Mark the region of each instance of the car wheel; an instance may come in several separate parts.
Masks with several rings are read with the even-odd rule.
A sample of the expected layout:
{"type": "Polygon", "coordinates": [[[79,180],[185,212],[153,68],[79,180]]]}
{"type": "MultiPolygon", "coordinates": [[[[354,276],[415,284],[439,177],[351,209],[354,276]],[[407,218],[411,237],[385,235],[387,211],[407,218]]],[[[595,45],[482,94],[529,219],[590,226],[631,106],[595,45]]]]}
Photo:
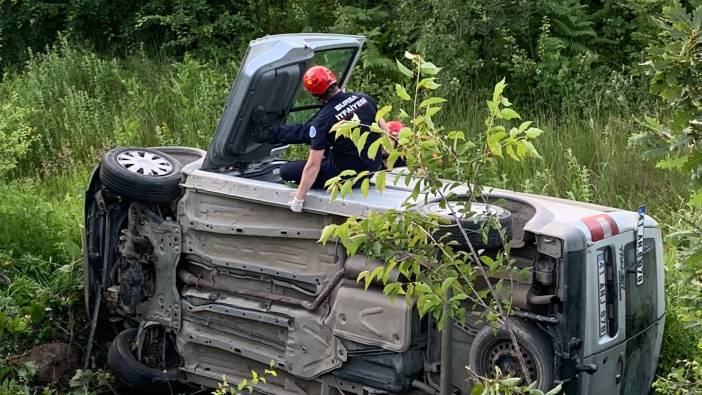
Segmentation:
{"type": "MultiPolygon", "coordinates": [[[[466,213],[460,220],[470,242],[475,249],[497,249],[510,239],[512,232],[512,217],[511,212],[499,206],[473,202],[470,206],[470,213],[466,213]],[[485,226],[491,218],[495,218],[500,225],[500,229],[494,226],[485,226]],[[504,240],[500,233],[504,231],[504,240]]],[[[464,209],[464,203],[459,201],[449,201],[445,207],[441,206],[440,202],[433,202],[417,207],[418,211],[426,215],[434,215],[446,220],[450,223],[440,226],[438,237],[446,235],[448,241],[455,241],[461,246],[466,246],[466,242],[456,222],[452,213],[460,213],[464,209]]]]}
{"type": "Polygon", "coordinates": [[[152,394],[171,393],[171,389],[178,384],[181,377],[181,373],[178,367],[156,368],[148,366],[138,360],[135,355],[135,345],[137,332],[137,328],[131,328],[123,331],[114,339],[108,353],[108,363],[110,368],[121,383],[132,389],[131,393],[135,392],[152,394]]]}
{"type": "MultiPolygon", "coordinates": [[[[469,356],[469,367],[477,374],[484,377],[492,377],[495,373],[495,367],[499,367],[503,374],[515,377],[524,377],[514,346],[508,333],[504,327],[494,328],[490,326],[485,326],[479,330],[471,345],[469,356]]],[[[554,353],[551,341],[547,334],[535,325],[520,319],[510,318],[510,324],[518,343],[531,380],[537,382],[536,387],[543,391],[549,391],[554,385],[554,353]]]]}
{"type": "Polygon", "coordinates": [[[152,147],[150,148],[171,156],[181,163],[183,167],[193,162],[202,158],[206,155],[206,151],[200,149],[188,147],[172,146],[160,146],[158,147],[152,147]]]}
{"type": "Polygon", "coordinates": [[[114,192],[120,195],[136,201],[151,202],[168,202],[179,197],[182,192],[179,185],[181,176],[180,172],[182,168],[181,163],[168,154],[149,148],[118,148],[110,151],[105,155],[100,167],[100,178],[104,185],[114,192]]]}

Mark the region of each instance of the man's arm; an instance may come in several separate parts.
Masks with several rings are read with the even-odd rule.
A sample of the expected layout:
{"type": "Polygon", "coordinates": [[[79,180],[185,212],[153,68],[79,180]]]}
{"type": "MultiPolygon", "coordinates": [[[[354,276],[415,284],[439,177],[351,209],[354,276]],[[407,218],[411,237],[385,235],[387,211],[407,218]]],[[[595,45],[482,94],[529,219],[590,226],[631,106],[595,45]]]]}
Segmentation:
{"type": "Polygon", "coordinates": [[[299,185],[295,193],[293,204],[291,207],[294,211],[300,211],[302,207],[301,203],[305,198],[315,181],[319,173],[324,155],[324,150],[310,149],[309,155],[304,168],[299,185]],[[299,204],[299,209],[295,210],[295,204],[296,200],[299,204]]]}
{"type": "Polygon", "coordinates": [[[309,124],[294,124],[292,125],[281,125],[272,131],[272,143],[295,144],[310,144],[310,139],[308,134],[309,124]]]}

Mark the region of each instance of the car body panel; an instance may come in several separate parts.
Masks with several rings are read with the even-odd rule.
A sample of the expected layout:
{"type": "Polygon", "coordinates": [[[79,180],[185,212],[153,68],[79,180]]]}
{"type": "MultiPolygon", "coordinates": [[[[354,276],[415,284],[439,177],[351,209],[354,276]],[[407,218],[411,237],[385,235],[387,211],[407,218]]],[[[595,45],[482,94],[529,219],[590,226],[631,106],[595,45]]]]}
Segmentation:
{"type": "MultiPolygon", "coordinates": [[[[603,209],[612,210],[601,206],[591,205],[569,204],[567,200],[553,199],[527,194],[497,189],[486,189],[486,195],[494,199],[509,199],[531,207],[534,215],[526,221],[520,231],[554,237],[563,240],[568,251],[582,250],[592,239],[591,232],[580,219],[605,214],[617,221],[620,233],[636,229],[638,214],[630,211],[603,211],[603,209]]],[[[198,169],[198,161],[183,170],[187,175],[183,184],[183,188],[205,191],[215,194],[253,201],[279,207],[288,207],[296,189],[287,185],[198,169]]],[[[371,186],[367,198],[356,192],[342,199],[331,199],[331,195],[322,190],[311,190],[306,197],[304,211],[312,213],[330,214],[344,217],[363,216],[371,212],[381,212],[389,210],[404,210],[403,202],[411,196],[413,183],[406,187],[401,179],[395,187],[391,181],[386,181],[386,189],[382,192],[371,186]]],[[[645,221],[645,227],[654,227],[658,224],[647,215],[645,221]]],[[[458,187],[454,192],[458,196],[469,191],[464,187],[458,187]]],[[[420,196],[415,203],[420,204],[425,201],[425,196],[420,196]]],[[[438,199],[440,196],[427,196],[428,201],[438,199]]]]}

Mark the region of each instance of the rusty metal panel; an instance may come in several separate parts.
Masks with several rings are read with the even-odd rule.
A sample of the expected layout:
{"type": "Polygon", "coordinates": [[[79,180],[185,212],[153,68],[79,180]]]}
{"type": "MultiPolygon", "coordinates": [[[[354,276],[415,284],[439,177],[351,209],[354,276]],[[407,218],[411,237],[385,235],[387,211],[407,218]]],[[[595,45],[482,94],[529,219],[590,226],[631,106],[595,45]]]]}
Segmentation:
{"type": "Polygon", "coordinates": [[[332,328],[333,333],[337,336],[363,344],[378,346],[394,352],[405,352],[410,345],[411,335],[412,305],[407,304],[405,298],[399,297],[392,298],[375,289],[365,289],[350,287],[341,287],[337,292],[331,312],[325,323],[332,328]]]}
{"type": "MultiPolygon", "coordinates": [[[[265,364],[275,360],[276,368],[306,379],[314,378],[339,367],[346,361],[347,351],[341,342],[323,322],[328,313],[328,309],[321,308],[315,312],[310,312],[301,308],[290,307],[272,304],[262,308],[258,308],[244,298],[230,295],[225,297],[218,295],[209,300],[206,292],[188,288],[183,291],[183,325],[177,336],[178,350],[187,350],[195,345],[212,347],[228,353],[232,360],[243,358],[265,364]]],[[[194,369],[198,363],[198,359],[190,359],[186,357],[186,368],[194,369]],[[188,367],[187,363],[195,364],[188,367]]]]}
{"type": "Polygon", "coordinates": [[[320,289],[341,267],[344,258],[342,249],[334,243],[323,245],[317,242],[324,227],[339,219],[335,216],[311,214],[302,216],[287,209],[188,189],[179,204],[178,218],[183,230],[183,250],[188,259],[208,266],[234,269],[311,285],[320,289]]]}

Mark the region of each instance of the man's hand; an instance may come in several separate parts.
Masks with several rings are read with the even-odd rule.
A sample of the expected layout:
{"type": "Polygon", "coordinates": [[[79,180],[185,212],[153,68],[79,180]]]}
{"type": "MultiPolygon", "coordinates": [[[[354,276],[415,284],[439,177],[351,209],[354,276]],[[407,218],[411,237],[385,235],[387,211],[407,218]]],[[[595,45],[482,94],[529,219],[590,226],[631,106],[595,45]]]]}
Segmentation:
{"type": "Polygon", "coordinates": [[[253,129],[252,138],[254,142],[259,143],[264,143],[271,142],[272,138],[272,131],[270,127],[271,123],[267,115],[262,106],[258,106],[258,107],[254,109],[251,115],[251,125],[253,129]]]}
{"type": "Polygon", "coordinates": [[[298,213],[300,213],[302,210],[304,202],[304,200],[299,200],[295,198],[293,198],[293,199],[290,203],[289,202],[291,211],[298,213]]]}
{"type": "Polygon", "coordinates": [[[254,142],[262,144],[265,143],[272,142],[272,130],[262,126],[254,126],[254,130],[252,134],[252,138],[254,142]]]}
{"type": "Polygon", "coordinates": [[[300,182],[296,191],[295,192],[293,200],[291,203],[291,211],[300,212],[302,208],[302,204],[308,192],[318,176],[320,169],[322,160],[324,156],[324,150],[317,150],[311,149],[307,160],[303,169],[300,182]],[[295,209],[299,206],[299,211],[295,209]]]}

